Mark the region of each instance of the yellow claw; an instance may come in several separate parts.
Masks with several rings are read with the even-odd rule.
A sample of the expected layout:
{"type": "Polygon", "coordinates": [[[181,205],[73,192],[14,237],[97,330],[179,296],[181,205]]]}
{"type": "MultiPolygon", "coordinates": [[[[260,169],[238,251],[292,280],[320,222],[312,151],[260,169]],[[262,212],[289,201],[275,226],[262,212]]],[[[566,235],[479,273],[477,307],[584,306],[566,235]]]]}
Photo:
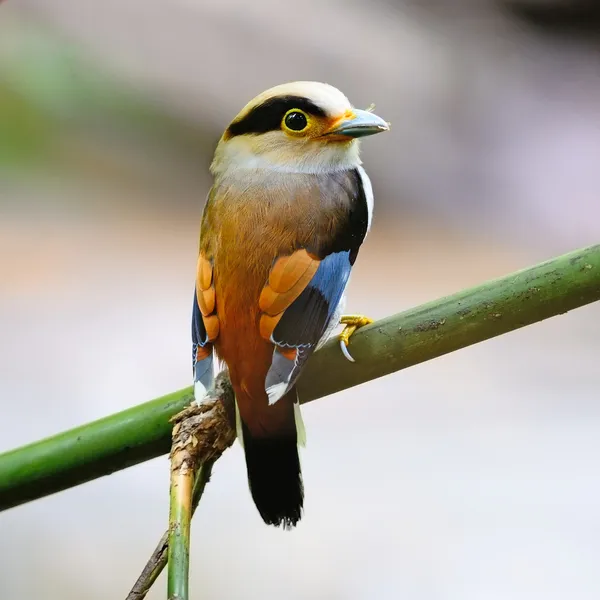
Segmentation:
{"type": "Polygon", "coordinates": [[[374,323],[372,319],[363,315],[358,315],[354,314],[352,315],[345,315],[340,318],[340,324],[345,325],[344,329],[339,335],[340,347],[345,357],[351,362],[355,362],[348,350],[349,339],[358,328],[374,323]]]}

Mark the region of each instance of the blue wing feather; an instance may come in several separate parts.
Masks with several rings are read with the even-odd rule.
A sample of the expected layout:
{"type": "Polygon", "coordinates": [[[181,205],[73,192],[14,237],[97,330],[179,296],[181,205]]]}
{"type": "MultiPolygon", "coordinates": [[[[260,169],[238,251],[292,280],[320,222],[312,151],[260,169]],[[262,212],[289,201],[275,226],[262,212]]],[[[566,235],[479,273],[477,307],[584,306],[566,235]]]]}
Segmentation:
{"type": "Polygon", "coordinates": [[[213,359],[212,344],[208,341],[208,337],[198,304],[196,291],[195,289],[194,294],[192,317],[192,363],[194,375],[195,394],[197,402],[202,399],[198,397],[202,391],[202,387],[207,390],[212,386],[214,379],[213,359]],[[208,351],[208,355],[198,361],[198,348],[202,348],[208,351]]]}
{"type": "Polygon", "coordinates": [[[281,319],[275,328],[271,337],[276,346],[284,348],[297,348],[295,360],[288,359],[275,348],[272,364],[266,378],[265,387],[268,394],[270,403],[274,403],[286,393],[295,383],[303,365],[310,356],[327,330],[330,323],[343,296],[351,272],[350,251],[339,251],[331,254],[322,260],[315,274],[307,286],[294,302],[286,309],[281,319]]]}
{"type": "Polygon", "coordinates": [[[326,257],[320,264],[315,274],[305,289],[295,301],[288,308],[272,333],[272,341],[280,346],[291,347],[316,346],[325,331],[341,300],[351,272],[351,266],[349,258],[350,251],[343,251],[334,253],[326,257]]]}

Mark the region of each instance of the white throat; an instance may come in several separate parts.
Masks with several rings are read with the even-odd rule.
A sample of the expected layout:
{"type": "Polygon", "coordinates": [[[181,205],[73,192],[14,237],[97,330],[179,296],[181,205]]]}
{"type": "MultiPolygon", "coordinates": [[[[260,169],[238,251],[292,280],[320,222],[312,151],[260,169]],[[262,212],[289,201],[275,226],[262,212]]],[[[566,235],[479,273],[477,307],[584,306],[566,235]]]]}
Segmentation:
{"type": "Polygon", "coordinates": [[[228,172],[240,169],[265,169],[279,172],[324,174],[356,168],[362,164],[359,154],[360,150],[358,139],[349,144],[308,142],[306,146],[302,148],[291,147],[286,144],[273,143],[270,147],[260,144],[250,144],[241,137],[225,141],[221,140],[218,144],[210,170],[213,175],[224,175],[228,172]]]}

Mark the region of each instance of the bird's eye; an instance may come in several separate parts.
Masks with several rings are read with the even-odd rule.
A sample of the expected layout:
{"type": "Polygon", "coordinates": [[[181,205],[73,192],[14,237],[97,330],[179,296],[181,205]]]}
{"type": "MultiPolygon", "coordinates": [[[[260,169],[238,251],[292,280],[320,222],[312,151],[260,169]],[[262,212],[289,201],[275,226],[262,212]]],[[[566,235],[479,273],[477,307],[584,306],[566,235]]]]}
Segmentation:
{"type": "Polygon", "coordinates": [[[292,131],[296,132],[300,132],[304,130],[308,125],[308,120],[306,115],[302,111],[298,110],[290,110],[284,118],[284,124],[286,128],[292,131]]]}

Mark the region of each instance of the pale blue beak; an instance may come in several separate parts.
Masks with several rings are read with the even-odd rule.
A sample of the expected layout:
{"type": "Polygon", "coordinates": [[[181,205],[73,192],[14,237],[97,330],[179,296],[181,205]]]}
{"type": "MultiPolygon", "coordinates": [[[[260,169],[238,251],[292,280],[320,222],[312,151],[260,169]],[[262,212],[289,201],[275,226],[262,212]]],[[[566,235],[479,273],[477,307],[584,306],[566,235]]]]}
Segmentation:
{"type": "Polygon", "coordinates": [[[390,130],[389,124],[381,118],[373,113],[366,110],[353,109],[354,118],[345,119],[338,123],[334,129],[328,131],[328,134],[342,135],[354,138],[363,137],[390,130]]]}

